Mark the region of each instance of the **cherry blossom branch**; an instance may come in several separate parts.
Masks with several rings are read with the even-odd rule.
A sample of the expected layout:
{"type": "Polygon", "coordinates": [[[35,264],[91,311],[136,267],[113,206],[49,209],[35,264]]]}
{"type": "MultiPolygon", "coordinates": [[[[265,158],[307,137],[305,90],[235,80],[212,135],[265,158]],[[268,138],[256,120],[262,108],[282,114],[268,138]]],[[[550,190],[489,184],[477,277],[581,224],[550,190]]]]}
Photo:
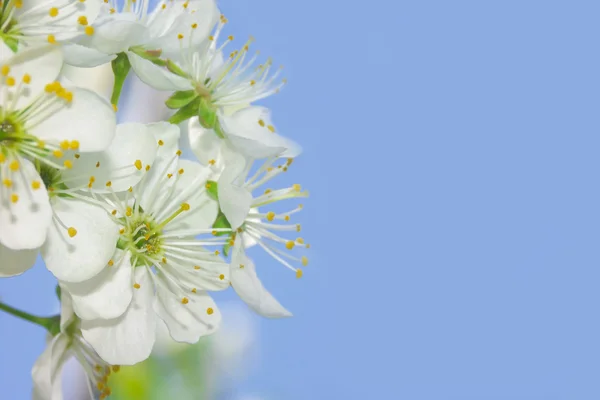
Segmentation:
{"type": "Polygon", "coordinates": [[[25,320],[43,327],[52,333],[58,328],[59,330],[59,316],[51,317],[41,317],[33,315],[0,302],[0,310],[4,311],[9,314],[14,316],[25,320]]]}

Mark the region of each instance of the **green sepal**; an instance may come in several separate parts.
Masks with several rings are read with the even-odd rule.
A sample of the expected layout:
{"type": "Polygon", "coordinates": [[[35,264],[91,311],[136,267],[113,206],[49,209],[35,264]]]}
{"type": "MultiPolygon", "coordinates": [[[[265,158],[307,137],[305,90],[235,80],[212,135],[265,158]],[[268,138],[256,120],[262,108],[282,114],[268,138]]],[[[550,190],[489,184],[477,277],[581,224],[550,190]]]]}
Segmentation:
{"type": "Polygon", "coordinates": [[[199,105],[198,112],[199,121],[204,128],[209,129],[213,129],[217,122],[217,113],[215,108],[210,104],[209,100],[205,98],[201,98],[199,105]]]}
{"type": "Polygon", "coordinates": [[[134,47],[135,48],[130,48],[130,51],[142,58],[147,60],[157,65],[163,67],[167,65],[166,61],[161,59],[160,56],[163,52],[160,50],[146,50],[142,48],[138,48],[134,47]]]}
{"type": "Polygon", "coordinates": [[[176,125],[189,119],[197,114],[198,107],[200,102],[200,98],[196,98],[183,107],[178,110],[174,115],[170,117],[168,121],[172,124],[176,124],[176,125]]]}
{"type": "Polygon", "coordinates": [[[223,247],[223,255],[227,257],[232,246],[231,246],[230,242],[227,242],[223,247]]]}
{"type": "Polygon", "coordinates": [[[56,295],[59,301],[61,300],[61,289],[60,285],[57,284],[55,290],[56,295]]]}
{"type": "Polygon", "coordinates": [[[5,44],[14,52],[16,53],[18,49],[18,40],[12,37],[5,37],[4,40],[5,44]]]}
{"type": "MultiPolygon", "coordinates": [[[[214,229],[231,229],[231,225],[221,210],[219,210],[219,213],[212,227],[214,229]]],[[[221,232],[216,232],[216,236],[230,235],[230,232],[226,231],[219,231],[221,232]]]]}
{"type": "Polygon", "coordinates": [[[175,63],[171,60],[167,59],[165,63],[165,65],[169,71],[179,76],[186,78],[188,78],[188,75],[175,63]]]}
{"type": "Polygon", "coordinates": [[[216,201],[218,201],[218,184],[216,181],[208,180],[206,184],[207,192],[210,198],[216,201]]]}
{"type": "Polygon", "coordinates": [[[119,53],[116,58],[111,61],[111,64],[114,75],[114,80],[113,91],[111,97],[111,102],[114,106],[118,106],[120,95],[126,78],[131,68],[131,65],[127,56],[125,53],[119,53]]]}
{"type": "Polygon", "coordinates": [[[194,90],[188,90],[186,91],[179,91],[175,92],[172,96],[167,99],[165,103],[168,108],[173,109],[179,109],[187,105],[191,102],[198,97],[194,90]]]}

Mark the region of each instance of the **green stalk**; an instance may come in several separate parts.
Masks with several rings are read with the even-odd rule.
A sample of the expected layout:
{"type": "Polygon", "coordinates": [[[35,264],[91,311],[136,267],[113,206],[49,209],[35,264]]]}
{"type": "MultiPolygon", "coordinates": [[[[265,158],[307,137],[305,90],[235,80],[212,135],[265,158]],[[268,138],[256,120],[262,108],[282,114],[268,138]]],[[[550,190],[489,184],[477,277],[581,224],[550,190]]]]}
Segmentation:
{"type": "Polygon", "coordinates": [[[59,333],[57,332],[60,331],[60,316],[50,317],[41,317],[33,315],[0,302],[0,310],[4,311],[9,314],[22,319],[38,325],[43,327],[49,331],[53,334],[59,333]]]}

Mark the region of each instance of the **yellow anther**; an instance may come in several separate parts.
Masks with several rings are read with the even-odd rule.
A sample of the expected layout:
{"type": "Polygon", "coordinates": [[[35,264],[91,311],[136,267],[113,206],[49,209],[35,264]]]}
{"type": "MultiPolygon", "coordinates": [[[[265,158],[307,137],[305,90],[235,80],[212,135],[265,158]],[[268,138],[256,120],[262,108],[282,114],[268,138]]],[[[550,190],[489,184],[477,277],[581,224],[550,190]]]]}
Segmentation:
{"type": "Polygon", "coordinates": [[[296,272],[296,278],[300,279],[303,275],[303,271],[301,269],[297,269],[296,272]]]}
{"type": "Polygon", "coordinates": [[[272,189],[266,189],[264,193],[264,194],[268,194],[272,192],[272,189]]]}
{"type": "Polygon", "coordinates": [[[79,24],[84,26],[88,25],[88,21],[86,16],[79,16],[77,20],[79,24]]]}
{"type": "Polygon", "coordinates": [[[41,182],[36,180],[31,183],[31,186],[33,190],[37,190],[40,189],[41,185],[41,182]]]}
{"type": "Polygon", "coordinates": [[[199,24],[195,23],[191,25],[192,29],[196,29],[198,25],[199,24]]]}
{"type": "Polygon", "coordinates": [[[62,158],[64,154],[62,151],[57,149],[58,150],[54,150],[53,153],[54,157],[58,158],[62,158]]]}
{"type": "Polygon", "coordinates": [[[250,83],[251,86],[253,86],[257,83],[256,82],[255,80],[251,80],[250,83]]]}
{"type": "Polygon", "coordinates": [[[164,265],[165,264],[167,263],[167,259],[164,257],[162,257],[161,261],[164,265]]]}
{"type": "Polygon", "coordinates": [[[219,277],[220,280],[224,280],[225,277],[224,274],[220,274],[219,277]]]}
{"type": "Polygon", "coordinates": [[[14,172],[15,170],[16,172],[19,168],[19,162],[17,160],[13,160],[9,165],[9,169],[14,172]]]}
{"type": "Polygon", "coordinates": [[[22,82],[26,84],[29,84],[31,81],[31,76],[28,74],[24,74],[22,78],[22,82]]]}
{"type": "Polygon", "coordinates": [[[65,160],[63,163],[64,167],[68,169],[70,169],[74,166],[73,165],[71,160],[65,160]]]}
{"type": "Polygon", "coordinates": [[[102,391],[104,388],[105,387],[103,382],[99,381],[101,382],[98,382],[96,386],[99,391],[102,391]]]}
{"type": "Polygon", "coordinates": [[[181,156],[182,152],[181,150],[177,150],[176,154],[177,156],[181,156]]]}
{"type": "Polygon", "coordinates": [[[216,161],[217,160],[212,159],[210,160],[209,161],[210,166],[211,165],[215,165],[216,161]]]}
{"type": "Polygon", "coordinates": [[[21,0],[16,0],[15,3],[15,7],[19,9],[20,8],[23,6],[23,1],[21,0]]]}
{"type": "Polygon", "coordinates": [[[206,189],[210,189],[211,188],[211,184],[210,183],[206,183],[205,186],[206,189]]]}
{"type": "Polygon", "coordinates": [[[303,238],[300,237],[296,239],[296,243],[300,244],[304,244],[305,243],[303,238]]]}
{"type": "Polygon", "coordinates": [[[296,190],[294,191],[300,192],[301,190],[301,185],[299,184],[294,184],[293,186],[293,190],[296,190]]]}
{"type": "Polygon", "coordinates": [[[239,268],[242,269],[245,267],[243,264],[240,264],[239,268]]]}
{"type": "Polygon", "coordinates": [[[84,31],[86,35],[90,36],[94,34],[94,28],[91,26],[86,26],[84,31]]]}
{"type": "MultiPolygon", "coordinates": [[[[113,14],[117,11],[113,8],[110,8],[109,10],[110,14],[113,14]]],[[[115,107],[117,106],[112,105],[115,107]]]]}
{"type": "Polygon", "coordinates": [[[211,232],[213,236],[219,235],[218,234],[218,232],[214,230],[211,232]]]}
{"type": "Polygon", "coordinates": [[[285,245],[285,246],[288,250],[292,250],[294,248],[295,244],[295,242],[293,241],[287,241],[285,245]]]}
{"type": "Polygon", "coordinates": [[[289,167],[293,162],[293,158],[288,158],[286,162],[286,163],[289,167]]]}
{"type": "Polygon", "coordinates": [[[290,220],[290,216],[288,215],[287,214],[284,218],[284,219],[286,222],[290,220]]]}
{"type": "Polygon", "coordinates": [[[199,266],[194,266],[195,271],[196,270],[200,270],[202,268],[199,266]]]}
{"type": "Polygon", "coordinates": [[[113,216],[117,214],[117,210],[115,209],[111,211],[111,213],[113,216]]]}
{"type": "MultiPolygon", "coordinates": [[[[74,140],[70,142],[70,149],[73,150],[78,150],[80,145],[80,143],[76,140],[74,140]]],[[[77,154],[76,153],[76,158],[79,158],[77,154]]]]}
{"type": "Polygon", "coordinates": [[[234,40],[234,36],[233,35],[229,35],[227,39],[230,41],[233,41],[234,40]]]}
{"type": "Polygon", "coordinates": [[[270,132],[274,133],[275,131],[275,129],[273,125],[268,125],[267,127],[270,132]]]}
{"type": "Polygon", "coordinates": [[[12,187],[12,180],[8,179],[4,179],[3,181],[3,185],[7,187],[12,187]]]}
{"type": "Polygon", "coordinates": [[[65,140],[60,143],[60,148],[64,150],[68,150],[70,147],[69,141],[67,140],[65,140]]]}
{"type": "Polygon", "coordinates": [[[183,303],[184,305],[189,303],[189,299],[187,297],[183,297],[181,301],[182,305],[183,303]]]}
{"type": "Polygon", "coordinates": [[[211,35],[207,38],[211,41],[214,41],[214,37],[215,36],[211,35]]]}
{"type": "Polygon", "coordinates": [[[171,173],[167,174],[168,179],[170,179],[173,175],[174,174],[169,174],[171,173]]]}
{"type": "Polygon", "coordinates": [[[166,4],[162,4],[161,9],[166,9],[166,4]]]}
{"type": "Polygon", "coordinates": [[[11,194],[11,202],[13,203],[17,203],[19,199],[19,196],[16,194],[11,194]]]}
{"type": "Polygon", "coordinates": [[[8,65],[3,65],[0,70],[0,71],[3,76],[8,76],[8,75],[10,72],[10,66],[8,65]]]}
{"type": "Polygon", "coordinates": [[[130,186],[128,189],[129,192],[131,193],[133,190],[134,189],[130,186]]]}
{"type": "Polygon", "coordinates": [[[112,366],[113,373],[114,372],[116,373],[120,371],[120,367],[119,365],[116,365],[112,366]]]}
{"type": "Polygon", "coordinates": [[[208,315],[212,315],[214,312],[214,310],[213,309],[209,307],[206,311],[208,315]]]}
{"type": "Polygon", "coordinates": [[[114,265],[114,261],[112,259],[108,261],[108,266],[113,266],[114,265]]]}
{"type": "Polygon", "coordinates": [[[164,141],[162,140],[158,140],[158,144],[159,146],[163,146],[164,145],[164,141]]]}
{"type": "Polygon", "coordinates": [[[149,166],[151,165],[146,165],[145,170],[145,171],[149,171],[151,167],[149,166]]]}
{"type": "Polygon", "coordinates": [[[140,284],[136,283],[132,286],[136,289],[140,289],[141,288],[140,284]]]}
{"type": "Polygon", "coordinates": [[[181,38],[182,40],[184,36],[180,33],[180,34],[177,35],[177,38],[181,40],[181,38]]]}
{"type": "Polygon", "coordinates": [[[182,203],[181,208],[182,210],[186,211],[190,210],[190,205],[187,203],[182,203]]]}
{"type": "Polygon", "coordinates": [[[0,163],[4,163],[6,160],[6,156],[2,153],[0,153],[0,163]]]}
{"type": "Polygon", "coordinates": [[[215,255],[219,255],[220,254],[219,250],[215,250],[214,253],[215,255]]]}
{"type": "Polygon", "coordinates": [[[132,214],[132,208],[128,206],[126,209],[126,216],[130,217],[132,214]]]}
{"type": "Polygon", "coordinates": [[[9,75],[6,79],[6,85],[9,86],[14,86],[16,82],[14,77],[10,76],[9,75]]]}
{"type": "Polygon", "coordinates": [[[301,226],[302,225],[298,224],[296,226],[296,231],[299,232],[301,231],[301,226]]]}
{"type": "Polygon", "coordinates": [[[301,261],[303,266],[307,266],[308,264],[308,258],[306,256],[302,256],[301,261]]]}
{"type": "Polygon", "coordinates": [[[181,175],[184,173],[184,169],[182,168],[178,170],[178,174],[181,175]]]}
{"type": "Polygon", "coordinates": [[[134,166],[139,170],[143,169],[142,168],[142,164],[141,159],[140,161],[139,159],[135,161],[134,166]]]}
{"type": "Polygon", "coordinates": [[[39,148],[43,148],[41,149],[45,148],[45,142],[42,140],[38,140],[37,147],[39,148]]]}
{"type": "Polygon", "coordinates": [[[124,228],[121,228],[119,231],[120,234],[124,234],[125,230],[124,228]]]}
{"type": "Polygon", "coordinates": [[[194,288],[190,291],[193,293],[197,293],[197,289],[195,288],[194,288]]]}
{"type": "Polygon", "coordinates": [[[99,160],[96,164],[96,168],[99,168],[100,167],[100,163],[99,160]]]}
{"type": "Polygon", "coordinates": [[[183,8],[186,9],[188,8],[189,2],[190,1],[186,1],[183,5],[183,8]]]}
{"type": "Polygon", "coordinates": [[[268,221],[273,221],[275,217],[275,213],[271,211],[267,213],[266,217],[268,221]]]}
{"type": "Polygon", "coordinates": [[[107,187],[111,187],[112,186],[112,182],[111,181],[107,181],[105,185],[107,187]]]}
{"type": "Polygon", "coordinates": [[[77,230],[73,227],[69,227],[67,231],[69,236],[72,238],[76,236],[77,232],[77,230]]]}
{"type": "Polygon", "coordinates": [[[112,107],[115,113],[116,112],[118,111],[118,108],[116,104],[112,104],[112,107]]]}
{"type": "Polygon", "coordinates": [[[56,17],[58,15],[59,11],[59,9],[55,7],[51,7],[49,11],[49,15],[52,17],[56,17]]]}

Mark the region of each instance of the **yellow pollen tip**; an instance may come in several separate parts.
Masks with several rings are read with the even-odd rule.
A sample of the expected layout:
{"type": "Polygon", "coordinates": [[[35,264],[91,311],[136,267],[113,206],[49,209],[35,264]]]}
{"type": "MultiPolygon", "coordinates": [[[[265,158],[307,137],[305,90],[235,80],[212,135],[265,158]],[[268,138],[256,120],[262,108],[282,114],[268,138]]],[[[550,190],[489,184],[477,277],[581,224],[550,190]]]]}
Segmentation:
{"type": "Polygon", "coordinates": [[[112,182],[111,181],[107,181],[105,185],[107,187],[111,187],[112,186],[112,182]]]}
{"type": "Polygon", "coordinates": [[[192,29],[195,29],[199,26],[197,25],[199,24],[195,23],[191,25],[192,29]]]}
{"type": "Polygon", "coordinates": [[[67,140],[65,140],[60,143],[60,145],[61,149],[66,150],[68,150],[70,146],[69,141],[67,140]]]}
{"type": "Polygon", "coordinates": [[[189,299],[187,297],[183,297],[185,298],[182,298],[181,303],[184,304],[184,305],[189,303],[189,299]]]}
{"type": "Polygon", "coordinates": [[[139,159],[135,161],[134,166],[139,170],[143,169],[142,168],[142,164],[141,159],[140,161],[139,159]]]}
{"type": "Polygon", "coordinates": [[[3,76],[8,76],[8,75],[10,72],[10,66],[8,65],[3,65],[0,70],[0,71],[3,76]]]}
{"type": "Polygon", "coordinates": [[[188,203],[184,203],[181,205],[181,209],[185,211],[191,210],[190,209],[190,205],[188,203]]]}
{"type": "Polygon", "coordinates": [[[108,266],[113,266],[114,265],[114,261],[112,259],[108,261],[108,266]]]}
{"type": "Polygon", "coordinates": [[[216,161],[217,160],[211,159],[209,162],[210,165],[215,165],[216,161]]]}
{"type": "Polygon", "coordinates": [[[75,228],[71,227],[69,227],[67,231],[69,236],[72,238],[76,236],[77,232],[77,230],[75,228]]]}
{"type": "Polygon", "coordinates": [[[80,16],[77,20],[79,24],[84,26],[88,25],[88,21],[86,16],[80,16]]]}
{"type": "Polygon", "coordinates": [[[119,365],[116,365],[112,366],[113,373],[114,371],[115,373],[120,371],[120,367],[119,365]]]}
{"type": "Polygon", "coordinates": [[[57,149],[58,150],[54,150],[53,153],[54,157],[58,158],[62,158],[64,154],[63,153],[62,151],[57,149]]]}
{"type": "Polygon", "coordinates": [[[296,242],[300,244],[304,244],[305,243],[303,238],[300,237],[296,239],[296,242]]]}
{"type": "Polygon", "coordinates": [[[301,185],[299,184],[294,184],[293,187],[294,190],[298,192],[302,191],[301,190],[301,185]]]}
{"type": "Polygon", "coordinates": [[[131,207],[127,207],[126,210],[126,216],[130,217],[132,214],[132,209],[131,207]]]}
{"type": "Polygon", "coordinates": [[[47,37],[47,39],[48,43],[52,44],[56,44],[56,40],[54,35],[50,34],[47,37]]]}
{"type": "Polygon", "coordinates": [[[220,280],[224,280],[225,277],[224,274],[221,274],[219,277],[220,280]]]}
{"type": "Polygon", "coordinates": [[[199,266],[194,266],[195,271],[196,270],[200,270],[202,268],[199,266]]]}
{"type": "Polygon", "coordinates": [[[136,289],[140,289],[141,288],[140,284],[136,283],[132,286],[136,289]]]}
{"type": "Polygon", "coordinates": [[[197,293],[197,289],[195,288],[194,288],[190,291],[193,293],[197,293]]]}
{"type": "Polygon", "coordinates": [[[65,160],[63,164],[65,168],[70,169],[73,167],[72,161],[70,160],[65,160]]]}
{"type": "Polygon", "coordinates": [[[261,118],[259,121],[258,119],[258,124],[262,127],[266,126],[265,125],[265,123],[261,118]]]}
{"type": "Polygon", "coordinates": [[[308,258],[306,256],[302,256],[301,261],[303,266],[307,266],[308,264],[308,258]]]}
{"type": "Polygon", "coordinates": [[[11,197],[11,202],[13,203],[17,203],[19,199],[19,196],[16,194],[12,194],[11,197]]]}
{"type": "Polygon", "coordinates": [[[177,156],[181,156],[182,152],[181,150],[178,150],[176,153],[177,156]]]}
{"type": "Polygon", "coordinates": [[[214,310],[213,309],[209,307],[206,311],[208,315],[212,315],[214,312],[214,310]]]}
{"type": "Polygon", "coordinates": [[[116,112],[118,111],[118,108],[116,104],[112,104],[112,107],[115,113],[116,112]]]}
{"type": "Polygon", "coordinates": [[[49,14],[51,17],[55,17],[57,16],[59,12],[58,8],[54,7],[53,7],[49,9],[49,14]]]}
{"type": "Polygon", "coordinates": [[[14,172],[15,170],[16,172],[19,168],[19,162],[17,160],[13,160],[9,165],[9,169],[14,172]]]}
{"type": "Polygon", "coordinates": [[[11,187],[12,185],[12,180],[8,179],[4,179],[3,181],[3,185],[7,187],[11,187]]]}
{"type": "Polygon", "coordinates": [[[16,82],[14,77],[9,76],[9,77],[6,78],[6,85],[9,86],[14,86],[16,82]]]}
{"type": "Polygon", "coordinates": [[[301,269],[297,269],[296,274],[296,278],[300,279],[303,275],[303,271],[301,269]]]}
{"type": "Polygon", "coordinates": [[[183,39],[184,35],[183,37],[183,34],[178,34],[177,37],[179,40],[183,39]]]}
{"type": "Polygon", "coordinates": [[[287,241],[285,245],[285,246],[288,250],[292,250],[294,248],[295,244],[295,242],[293,241],[287,241]]]}
{"type": "Polygon", "coordinates": [[[180,175],[184,173],[184,169],[183,168],[178,170],[178,174],[180,174],[180,175]]]}
{"type": "Polygon", "coordinates": [[[219,255],[220,254],[219,250],[215,250],[214,253],[215,255],[219,255]]]}
{"type": "Polygon", "coordinates": [[[267,213],[266,217],[268,221],[273,221],[275,217],[275,213],[271,211],[267,213]]]}
{"type": "Polygon", "coordinates": [[[146,165],[145,170],[145,171],[149,171],[150,169],[150,165],[146,165]]]}
{"type": "Polygon", "coordinates": [[[270,132],[274,133],[275,131],[275,129],[273,125],[268,125],[267,127],[270,132]]]}
{"type": "Polygon", "coordinates": [[[22,78],[23,83],[28,84],[31,82],[31,76],[28,74],[24,74],[22,78]]]}
{"type": "Polygon", "coordinates": [[[162,140],[158,140],[158,144],[159,146],[163,146],[164,145],[164,141],[162,140]]]}
{"type": "Polygon", "coordinates": [[[39,181],[33,181],[31,184],[31,186],[33,190],[36,190],[40,189],[41,185],[41,182],[39,181]]]}
{"type": "Polygon", "coordinates": [[[86,26],[84,31],[86,35],[90,36],[94,34],[94,28],[91,26],[86,26]]]}

